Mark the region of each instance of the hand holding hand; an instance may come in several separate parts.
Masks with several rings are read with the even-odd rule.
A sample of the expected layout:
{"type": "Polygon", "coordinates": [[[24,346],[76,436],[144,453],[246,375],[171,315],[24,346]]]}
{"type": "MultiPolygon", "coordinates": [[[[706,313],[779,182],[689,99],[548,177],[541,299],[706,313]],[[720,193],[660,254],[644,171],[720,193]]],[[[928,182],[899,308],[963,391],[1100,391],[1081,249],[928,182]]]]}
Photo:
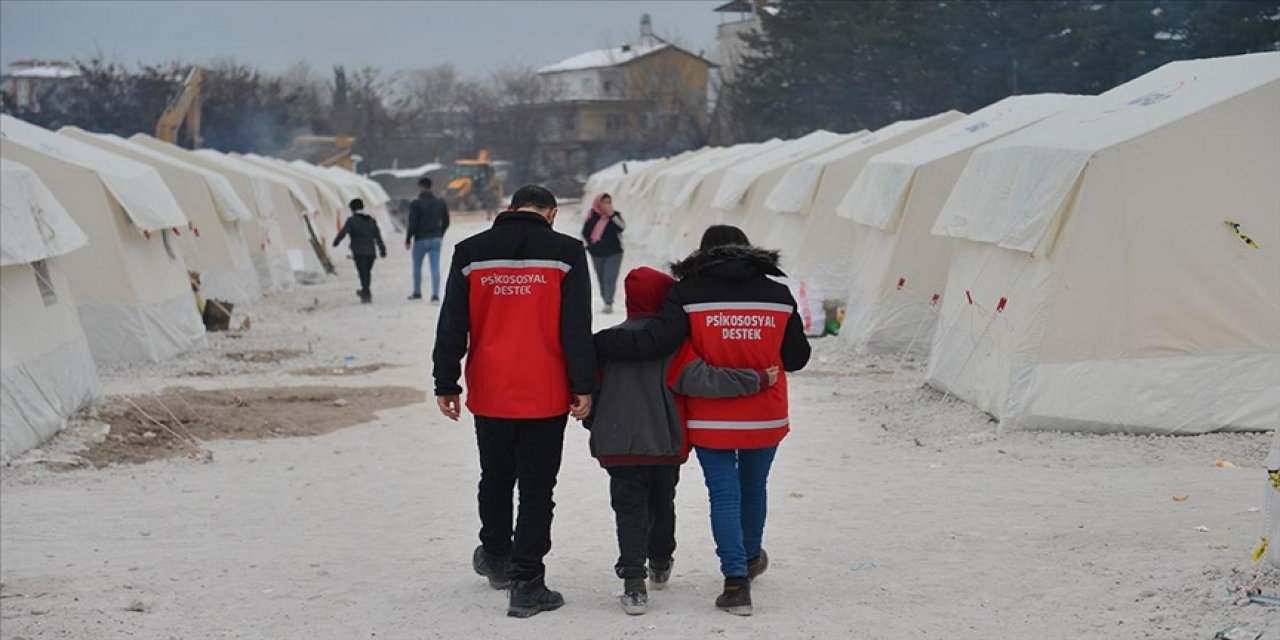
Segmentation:
{"type": "Polygon", "coordinates": [[[776,366],[765,369],[768,381],[767,386],[772,387],[778,383],[780,379],[780,367],[776,366]]]}
{"type": "Polygon", "coordinates": [[[574,401],[570,406],[570,415],[579,420],[583,420],[591,414],[592,404],[592,395],[576,395],[574,401]]]}
{"type": "Polygon", "coordinates": [[[458,421],[461,413],[461,403],[460,396],[456,395],[448,395],[446,396],[437,396],[437,404],[439,409],[443,415],[453,421],[458,421]]]}

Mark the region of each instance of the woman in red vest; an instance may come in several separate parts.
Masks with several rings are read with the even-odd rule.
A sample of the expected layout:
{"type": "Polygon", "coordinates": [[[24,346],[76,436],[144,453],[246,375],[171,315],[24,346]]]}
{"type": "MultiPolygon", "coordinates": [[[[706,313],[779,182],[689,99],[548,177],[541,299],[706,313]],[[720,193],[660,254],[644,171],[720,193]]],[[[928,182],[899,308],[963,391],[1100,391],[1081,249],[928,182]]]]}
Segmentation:
{"type": "MultiPolygon", "coordinates": [[[[672,267],[679,281],[666,298],[662,313],[640,331],[603,331],[595,335],[599,356],[618,359],[647,359],[673,352],[687,339],[709,366],[763,370],[777,365],[789,373],[804,368],[811,352],[794,299],[787,286],[771,278],[784,275],[778,267],[779,253],[751,246],[744,232],[733,226],[712,226],[704,233],[700,249],[672,267]]],[[[751,615],[750,580],[766,570],[769,558],[761,545],[767,509],[766,482],[777,448],[789,430],[787,383],[784,374],[777,384],[757,395],[733,398],[689,398],[686,406],[689,436],[702,466],[710,498],[712,527],[725,584],[716,606],[737,615],[751,615]]]]}

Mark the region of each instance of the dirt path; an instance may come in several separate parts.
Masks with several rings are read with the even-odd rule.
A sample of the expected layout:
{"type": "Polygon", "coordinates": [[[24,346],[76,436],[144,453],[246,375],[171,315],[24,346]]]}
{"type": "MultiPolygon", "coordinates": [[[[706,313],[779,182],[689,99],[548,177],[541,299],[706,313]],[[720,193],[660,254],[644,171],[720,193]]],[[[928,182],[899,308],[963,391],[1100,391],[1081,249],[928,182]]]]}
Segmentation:
{"type": "MultiPolygon", "coordinates": [[[[710,607],[719,583],[699,467],[686,465],[678,501],[680,546],[672,588],[654,594],[651,614],[631,619],[618,612],[612,565],[615,553],[605,474],[587,457],[585,431],[571,427],[560,485],[549,580],[569,601],[563,610],[524,621],[505,618],[503,595],[489,590],[468,567],[478,525],[473,502],[478,466],[470,424],[449,424],[424,403],[383,411],[372,422],[313,437],[211,442],[213,464],[177,459],[60,474],[30,464],[3,469],[0,481],[0,637],[9,638],[593,638],[1207,638],[1232,623],[1280,634],[1280,611],[1231,607],[1224,590],[1255,545],[1262,489],[1258,468],[1269,439],[1258,435],[1187,438],[1074,437],[1066,434],[997,434],[985,416],[919,388],[917,373],[878,374],[893,363],[850,363],[827,341],[810,372],[794,378],[794,433],[783,443],[773,476],[767,545],[774,565],[755,587],[756,615],[748,620],[721,614],[710,607]],[[1214,467],[1220,456],[1242,468],[1214,467]]],[[[400,251],[376,266],[373,307],[356,305],[349,261],[338,279],[258,305],[249,335],[215,338],[209,349],[172,363],[113,372],[107,378],[110,392],[144,392],[182,384],[200,389],[316,385],[429,387],[429,347],[437,308],[406,301],[408,258],[400,251]],[[227,353],[298,351],[279,363],[229,359],[227,353]],[[323,373],[380,363],[361,375],[323,373]],[[320,377],[283,375],[304,368],[320,377]]],[[[484,223],[464,219],[455,238],[484,223]]]]}

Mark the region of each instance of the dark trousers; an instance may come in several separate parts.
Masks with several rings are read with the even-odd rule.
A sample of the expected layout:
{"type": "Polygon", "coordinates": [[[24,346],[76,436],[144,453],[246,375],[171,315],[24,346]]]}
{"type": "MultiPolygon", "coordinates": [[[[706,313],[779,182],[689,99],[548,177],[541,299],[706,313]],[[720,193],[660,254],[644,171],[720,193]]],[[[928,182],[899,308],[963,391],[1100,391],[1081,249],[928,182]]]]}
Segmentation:
{"type": "Polygon", "coordinates": [[[543,419],[504,419],[476,416],[476,430],[481,467],[478,497],[481,528],[479,535],[483,549],[492,556],[510,557],[509,574],[513,580],[532,580],[545,575],[543,559],[551,547],[551,526],[554,506],[553,492],[561,462],[564,432],[568,416],[543,419]],[[518,486],[519,495],[518,513],[513,529],[513,490],[518,486]]]}
{"type": "Polygon", "coordinates": [[[621,578],[643,578],[647,575],[645,561],[658,568],[669,567],[676,547],[674,502],[680,467],[676,465],[653,465],[649,466],[625,466],[609,468],[612,507],[615,513],[619,553],[615,573],[621,578]]]}
{"type": "Polygon", "coordinates": [[[622,252],[608,256],[593,256],[592,260],[594,264],[602,298],[607,305],[613,305],[623,257],[622,252]]]}
{"type": "Polygon", "coordinates": [[[376,254],[354,254],[353,257],[358,274],[362,292],[366,293],[370,293],[371,279],[372,268],[376,258],[376,254]]]}

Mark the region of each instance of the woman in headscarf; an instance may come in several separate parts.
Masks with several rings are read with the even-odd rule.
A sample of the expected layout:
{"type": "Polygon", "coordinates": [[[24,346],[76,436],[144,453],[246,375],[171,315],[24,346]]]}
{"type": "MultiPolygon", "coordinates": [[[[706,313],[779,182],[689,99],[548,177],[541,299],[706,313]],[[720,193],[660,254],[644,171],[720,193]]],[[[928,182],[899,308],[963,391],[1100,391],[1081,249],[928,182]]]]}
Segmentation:
{"type": "Polygon", "coordinates": [[[620,213],[614,209],[611,196],[607,193],[600,193],[594,199],[585,220],[582,234],[587,246],[587,251],[591,255],[604,304],[604,313],[609,314],[613,313],[613,304],[624,251],[622,246],[621,235],[625,229],[625,222],[620,213]]]}

